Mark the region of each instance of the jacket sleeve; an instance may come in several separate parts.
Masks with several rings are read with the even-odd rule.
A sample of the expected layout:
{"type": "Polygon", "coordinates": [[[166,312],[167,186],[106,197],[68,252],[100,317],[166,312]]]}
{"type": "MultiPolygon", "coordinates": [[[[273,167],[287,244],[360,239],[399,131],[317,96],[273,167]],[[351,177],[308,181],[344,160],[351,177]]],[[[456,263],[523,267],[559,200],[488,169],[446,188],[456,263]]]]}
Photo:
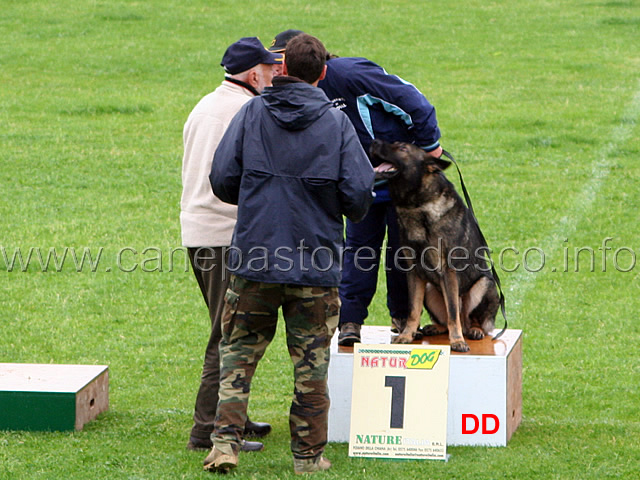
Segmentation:
{"type": "Polygon", "coordinates": [[[221,200],[226,203],[238,205],[239,190],[242,173],[242,163],[243,127],[246,109],[246,104],[234,117],[230,123],[219,144],[214,154],[209,179],[214,194],[221,200]]]}
{"type": "Polygon", "coordinates": [[[343,126],[343,133],[341,153],[341,169],[338,187],[342,212],[350,221],[357,222],[361,221],[367,213],[374,199],[373,188],[375,174],[368,158],[360,143],[354,128],[346,116],[342,114],[343,126]]]}
{"type": "Polygon", "coordinates": [[[438,147],[441,134],[437,122],[435,108],[419,90],[412,84],[395,75],[388,74],[383,68],[370,61],[364,61],[359,64],[359,68],[354,68],[352,88],[366,93],[357,96],[358,108],[362,115],[366,115],[367,108],[378,103],[386,111],[396,115],[407,127],[412,129],[415,136],[417,145],[429,151],[438,147]]]}

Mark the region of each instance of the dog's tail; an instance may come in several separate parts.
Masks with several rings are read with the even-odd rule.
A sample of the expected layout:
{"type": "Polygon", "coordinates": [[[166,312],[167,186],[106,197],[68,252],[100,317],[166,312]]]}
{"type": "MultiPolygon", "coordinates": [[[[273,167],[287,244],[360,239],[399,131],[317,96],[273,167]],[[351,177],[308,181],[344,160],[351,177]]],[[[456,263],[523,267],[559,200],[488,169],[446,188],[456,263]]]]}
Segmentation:
{"type": "MultiPolygon", "coordinates": [[[[482,241],[486,245],[488,244],[482,232],[477,219],[475,215],[471,201],[465,185],[461,171],[455,159],[450,153],[443,149],[442,154],[448,158],[455,166],[458,172],[461,186],[464,196],[466,202],[472,218],[475,223],[482,241]]],[[[490,256],[488,248],[486,252],[491,267],[491,271],[498,289],[501,312],[504,319],[504,326],[502,330],[491,339],[495,341],[503,335],[508,326],[505,304],[505,297],[502,289],[500,280],[490,256]]]]}

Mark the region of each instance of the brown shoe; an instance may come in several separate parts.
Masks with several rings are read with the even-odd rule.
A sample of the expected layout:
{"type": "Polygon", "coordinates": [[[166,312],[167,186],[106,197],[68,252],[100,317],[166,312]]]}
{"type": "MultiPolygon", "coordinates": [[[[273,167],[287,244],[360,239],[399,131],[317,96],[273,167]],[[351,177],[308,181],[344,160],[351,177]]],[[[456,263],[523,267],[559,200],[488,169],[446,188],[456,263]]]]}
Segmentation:
{"type": "Polygon", "coordinates": [[[311,458],[299,459],[294,457],[294,470],[295,474],[299,474],[312,473],[321,471],[325,471],[331,468],[332,465],[330,461],[325,458],[325,457],[321,455],[315,458],[311,458]]]}
{"type": "Polygon", "coordinates": [[[225,445],[225,450],[224,452],[214,446],[209,454],[205,459],[203,463],[203,469],[206,471],[223,473],[227,473],[238,465],[238,456],[233,451],[230,445],[225,445]]]}
{"type": "Polygon", "coordinates": [[[338,338],[338,344],[341,346],[353,346],[354,343],[361,343],[361,325],[356,323],[351,322],[347,322],[340,325],[340,332],[338,338]]]}

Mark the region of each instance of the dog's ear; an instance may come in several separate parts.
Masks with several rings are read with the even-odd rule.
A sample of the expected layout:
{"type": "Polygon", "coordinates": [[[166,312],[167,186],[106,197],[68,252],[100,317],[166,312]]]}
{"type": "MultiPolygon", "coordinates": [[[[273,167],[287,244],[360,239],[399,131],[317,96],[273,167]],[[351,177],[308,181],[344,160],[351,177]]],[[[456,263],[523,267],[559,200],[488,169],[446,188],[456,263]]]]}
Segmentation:
{"type": "Polygon", "coordinates": [[[451,162],[441,157],[436,159],[435,160],[435,161],[438,166],[441,170],[444,170],[448,168],[451,164],[451,162]]]}
{"type": "Polygon", "coordinates": [[[425,152],[425,157],[424,168],[426,172],[431,173],[436,173],[440,171],[443,171],[451,165],[451,162],[443,158],[436,158],[432,157],[425,152]]]}

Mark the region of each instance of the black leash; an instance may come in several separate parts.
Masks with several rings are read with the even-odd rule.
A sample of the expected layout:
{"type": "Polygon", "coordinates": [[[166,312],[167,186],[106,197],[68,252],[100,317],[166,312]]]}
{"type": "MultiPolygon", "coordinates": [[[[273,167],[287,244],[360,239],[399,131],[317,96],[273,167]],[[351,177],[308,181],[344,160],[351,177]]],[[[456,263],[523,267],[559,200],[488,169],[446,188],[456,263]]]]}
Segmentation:
{"type": "MultiPolygon", "coordinates": [[[[465,200],[470,211],[473,219],[477,227],[481,239],[486,246],[487,242],[482,232],[473,209],[472,203],[466,188],[460,168],[452,155],[443,149],[443,155],[449,159],[455,166],[458,172],[465,200]]],[[[499,294],[501,311],[505,322],[504,328],[496,335],[491,340],[496,340],[502,336],[506,330],[508,325],[505,306],[505,299],[499,277],[496,271],[488,249],[486,253],[491,267],[491,271],[497,286],[499,294]]]]}

